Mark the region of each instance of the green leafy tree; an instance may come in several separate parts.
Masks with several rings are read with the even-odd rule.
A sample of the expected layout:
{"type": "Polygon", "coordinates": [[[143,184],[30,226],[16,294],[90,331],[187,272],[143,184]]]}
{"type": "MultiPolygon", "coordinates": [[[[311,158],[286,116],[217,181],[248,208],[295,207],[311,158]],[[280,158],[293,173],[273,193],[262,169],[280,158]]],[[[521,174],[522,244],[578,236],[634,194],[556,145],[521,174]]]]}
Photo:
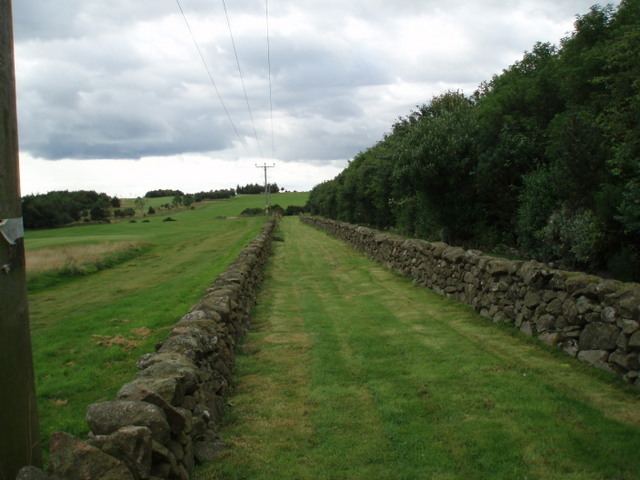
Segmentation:
{"type": "Polygon", "coordinates": [[[312,189],[307,208],[311,213],[397,231],[429,239],[441,239],[465,245],[490,249],[505,245],[519,248],[522,254],[598,271],[606,268],[620,278],[640,280],[640,76],[640,0],[623,0],[617,8],[596,6],[576,19],[574,31],[557,46],[538,42],[522,59],[481,85],[471,97],[452,91],[433,99],[397,121],[380,142],[355,156],[342,173],[312,189]]]}

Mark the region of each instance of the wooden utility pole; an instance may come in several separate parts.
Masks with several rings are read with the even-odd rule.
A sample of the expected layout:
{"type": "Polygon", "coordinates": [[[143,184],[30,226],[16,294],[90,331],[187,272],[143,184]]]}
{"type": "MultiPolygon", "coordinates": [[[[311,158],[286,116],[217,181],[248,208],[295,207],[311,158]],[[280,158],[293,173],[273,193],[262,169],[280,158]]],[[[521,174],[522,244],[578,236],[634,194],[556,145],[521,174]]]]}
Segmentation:
{"type": "Polygon", "coordinates": [[[266,164],[262,165],[256,165],[256,168],[264,169],[265,196],[265,210],[267,214],[270,212],[271,205],[270,204],[270,190],[268,182],[268,176],[267,172],[269,168],[275,168],[275,164],[269,165],[266,164]]]}
{"type": "Polygon", "coordinates": [[[28,465],[39,466],[41,462],[29,321],[27,301],[24,244],[19,179],[18,142],[11,0],[0,0],[0,480],[13,480],[21,467],[28,465]]]}

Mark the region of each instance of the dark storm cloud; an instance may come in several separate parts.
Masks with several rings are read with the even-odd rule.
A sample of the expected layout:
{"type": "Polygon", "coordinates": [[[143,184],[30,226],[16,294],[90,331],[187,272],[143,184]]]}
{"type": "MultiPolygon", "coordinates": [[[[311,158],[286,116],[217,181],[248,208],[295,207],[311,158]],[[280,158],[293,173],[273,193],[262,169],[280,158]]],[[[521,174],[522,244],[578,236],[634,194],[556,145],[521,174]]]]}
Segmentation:
{"type": "MultiPolygon", "coordinates": [[[[240,150],[236,136],[210,85],[173,0],[115,0],[108,2],[92,0],[22,0],[14,3],[17,50],[21,146],[24,151],[45,159],[135,158],[197,152],[222,152],[235,148],[237,154],[257,153],[220,2],[208,0],[181,0],[245,146],[240,150]]],[[[576,12],[586,12],[592,0],[542,1],[527,0],[503,1],[370,0],[278,1],[270,1],[272,16],[272,49],[277,156],[284,160],[323,161],[348,158],[377,140],[395,118],[445,88],[472,88],[513,61],[536,41],[558,41],[558,25],[568,25],[576,12]]],[[[265,149],[270,135],[263,0],[227,0],[259,137],[265,149]]]]}

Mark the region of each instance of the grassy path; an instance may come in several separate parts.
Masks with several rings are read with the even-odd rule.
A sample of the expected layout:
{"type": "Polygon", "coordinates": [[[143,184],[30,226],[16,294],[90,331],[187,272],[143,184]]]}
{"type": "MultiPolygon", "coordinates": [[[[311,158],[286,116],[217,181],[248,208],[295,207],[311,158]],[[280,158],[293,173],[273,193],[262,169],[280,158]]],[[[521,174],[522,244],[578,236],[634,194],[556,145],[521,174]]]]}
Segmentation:
{"type": "Polygon", "coordinates": [[[246,341],[238,361],[238,383],[223,435],[230,448],[215,462],[200,469],[197,479],[212,479],[636,479],[640,477],[640,397],[608,377],[481,318],[470,309],[419,288],[354,252],[348,246],[290,218],[282,223],[284,243],[279,243],[255,315],[255,328],[246,341]]]}

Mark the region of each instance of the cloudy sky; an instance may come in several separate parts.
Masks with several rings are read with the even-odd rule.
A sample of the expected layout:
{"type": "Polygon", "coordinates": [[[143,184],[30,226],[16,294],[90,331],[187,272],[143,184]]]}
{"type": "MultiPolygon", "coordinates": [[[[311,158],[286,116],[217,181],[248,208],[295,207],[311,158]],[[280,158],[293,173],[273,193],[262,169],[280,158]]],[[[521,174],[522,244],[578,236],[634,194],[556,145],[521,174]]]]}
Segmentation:
{"type": "Polygon", "coordinates": [[[224,111],[211,84],[175,0],[14,0],[14,12],[23,194],[60,189],[94,189],[121,196],[136,196],[156,187],[200,191],[262,181],[255,163],[276,162],[272,179],[290,190],[304,190],[337,174],[356,153],[379,140],[396,118],[434,95],[453,88],[471,94],[477,85],[520,58],[537,40],[556,43],[571,30],[576,13],[585,13],[595,0],[269,0],[270,13],[274,139],[272,151],[264,0],[225,0],[253,115],[257,139],[247,108],[221,0],[180,0],[238,134],[224,111]]]}

